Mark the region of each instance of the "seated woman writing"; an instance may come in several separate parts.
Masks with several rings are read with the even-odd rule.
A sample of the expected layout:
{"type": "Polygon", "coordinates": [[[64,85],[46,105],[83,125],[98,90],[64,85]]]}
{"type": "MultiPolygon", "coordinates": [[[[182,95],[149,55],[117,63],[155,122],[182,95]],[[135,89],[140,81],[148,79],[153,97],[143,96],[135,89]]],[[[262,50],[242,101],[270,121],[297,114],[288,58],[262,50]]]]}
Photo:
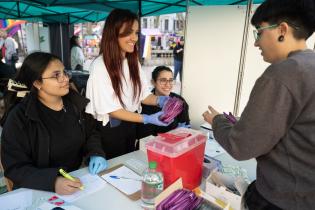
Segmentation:
{"type": "Polygon", "coordinates": [[[70,171],[78,169],[81,165],[83,157],[86,156],[89,161],[89,169],[90,173],[94,174],[106,168],[107,165],[100,141],[100,136],[94,128],[94,119],[84,112],[86,106],[90,100],[83,97],[76,92],[69,89],[69,74],[64,70],[64,66],[58,57],[48,53],[40,52],[35,52],[26,57],[16,78],[16,82],[9,84],[8,93],[5,97],[5,105],[6,112],[2,120],[3,129],[1,139],[1,159],[4,169],[4,175],[12,181],[14,189],[21,187],[49,191],[53,191],[59,194],[71,194],[79,190],[82,185],[79,179],[72,181],[61,176],[58,172],[60,168],[70,171]]]}
{"type": "MultiPolygon", "coordinates": [[[[171,124],[165,127],[163,126],[159,126],[151,124],[137,124],[137,138],[139,139],[151,135],[157,135],[158,133],[162,133],[167,132],[178,127],[190,127],[190,122],[188,109],[189,107],[185,100],[179,95],[175,93],[171,92],[175,81],[173,78],[173,71],[169,67],[165,66],[158,66],[153,70],[152,75],[152,79],[151,81],[154,87],[152,93],[157,96],[165,96],[176,97],[182,100],[184,103],[183,111],[177,116],[171,124]]],[[[142,114],[152,114],[161,111],[161,108],[155,106],[151,106],[142,104],[142,114]]]]}

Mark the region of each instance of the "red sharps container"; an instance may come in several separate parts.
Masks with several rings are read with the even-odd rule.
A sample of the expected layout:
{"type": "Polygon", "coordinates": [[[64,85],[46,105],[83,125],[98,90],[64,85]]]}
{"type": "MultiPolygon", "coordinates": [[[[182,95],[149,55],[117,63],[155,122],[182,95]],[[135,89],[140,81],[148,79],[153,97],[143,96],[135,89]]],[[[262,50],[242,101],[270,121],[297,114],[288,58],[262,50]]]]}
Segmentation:
{"type": "Polygon", "coordinates": [[[164,180],[164,188],[168,187],[168,186],[181,177],[183,181],[183,187],[191,190],[200,185],[202,176],[202,169],[206,139],[206,136],[200,131],[195,130],[186,128],[178,128],[166,133],[160,134],[152,141],[151,141],[146,144],[148,159],[148,161],[157,161],[157,171],[163,172],[164,180]]]}

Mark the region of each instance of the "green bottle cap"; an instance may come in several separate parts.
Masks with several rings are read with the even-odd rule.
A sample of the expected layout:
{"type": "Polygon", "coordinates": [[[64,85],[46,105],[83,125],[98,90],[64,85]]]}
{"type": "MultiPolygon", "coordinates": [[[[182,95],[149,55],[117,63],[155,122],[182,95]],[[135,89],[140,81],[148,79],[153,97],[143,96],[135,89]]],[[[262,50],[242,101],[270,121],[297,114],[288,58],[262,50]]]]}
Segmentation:
{"type": "Polygon", "coordinates": [[[156,169],[157,165],[158,164],[154,161],[150,161],[149,164],[149,168],[152,169],[156,169]]]}

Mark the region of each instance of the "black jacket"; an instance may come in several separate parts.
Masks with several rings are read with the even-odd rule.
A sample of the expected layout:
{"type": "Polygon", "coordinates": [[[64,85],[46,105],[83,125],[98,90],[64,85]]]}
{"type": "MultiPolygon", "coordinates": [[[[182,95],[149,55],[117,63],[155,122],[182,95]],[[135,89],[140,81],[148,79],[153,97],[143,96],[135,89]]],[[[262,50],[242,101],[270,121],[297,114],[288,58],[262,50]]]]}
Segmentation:
{"type": "MultiPolygon", "coordinates": [[[[2,141],[1,146],[1,159],[4,169],[4,175],[14,182],[14,188],[22,187],[50,191],[54,191],[55,181],[58,175],[59,168],[49,168],[50,142],[50,137],[48,131],[39,117],[38,108],[39,102],[36,95],[32,93],[27,96],[11,110],[5,122],[1,137],[2,141]]],[[[95,120],[89,115],[84,112],[85,108],[89,101],[74,91],[70,91],[65,97],[65,99],[70,101],[73,105],[76,114],[78,115],[79,123],[85,136],[86,141],[84,150],[87,158],[92,155],[105,156],[101,145],[100,136],[94,128],[95,124],[95,120]]]]}
{"type": "MultiPolygon", "coordinates": [[[[137,124],[137,139],[140,139],[150,135],[154,135],[155,136],[159,133],[164,133],[169,131],[178,127],[178,123],[184,123],[188,124],[190,123],[189,112],[189,107],[187,103],[184,99],[184,98],[179,95],[172,92],[171,91],[170,96],[171,97],[176,97],[182,100],[184,103],[183,111],[177,116],[171,124],[165,127],[151,124],[137,124]]],[[[162,110],[162,109],[156,106],[154,106],[146,105],[142,104],[142,114],[153,114],[162,110]]],[[[156,92],[153,88],[152,93],[156,92]]]]}
{"type": "Polygon", "coordinates": [[[179,52],[177,52],[177,50],[184,49],[184,45],[177,44],[173,51],[174,59],[178,60],[179,61],[183,61],[183,56],[184,52],[183,50],[179,52]]]}

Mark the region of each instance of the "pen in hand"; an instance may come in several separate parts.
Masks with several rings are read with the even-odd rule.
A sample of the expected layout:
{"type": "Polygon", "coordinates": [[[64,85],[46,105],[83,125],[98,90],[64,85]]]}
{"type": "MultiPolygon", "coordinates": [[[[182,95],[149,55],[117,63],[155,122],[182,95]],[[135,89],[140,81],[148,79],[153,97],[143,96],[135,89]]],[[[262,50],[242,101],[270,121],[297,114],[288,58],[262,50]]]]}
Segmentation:
{"type": "MultiPolygon", "coordinates": [[[[64,177],[67,179],[71,180],[72,181],[76,181],[75,178],[74,178],[69,174],[61,168],[60,170],[59,168],[59,173],[64,177]]],[[[82,191],[84,188],[83,184],[81,187],[79,187],[82,191]]]]}

